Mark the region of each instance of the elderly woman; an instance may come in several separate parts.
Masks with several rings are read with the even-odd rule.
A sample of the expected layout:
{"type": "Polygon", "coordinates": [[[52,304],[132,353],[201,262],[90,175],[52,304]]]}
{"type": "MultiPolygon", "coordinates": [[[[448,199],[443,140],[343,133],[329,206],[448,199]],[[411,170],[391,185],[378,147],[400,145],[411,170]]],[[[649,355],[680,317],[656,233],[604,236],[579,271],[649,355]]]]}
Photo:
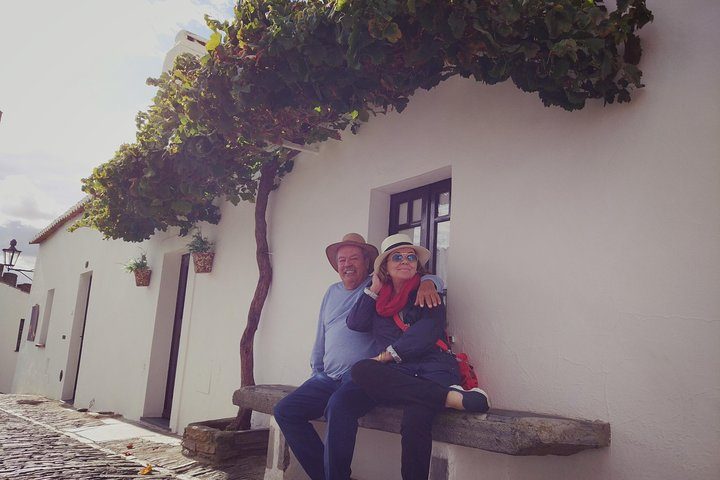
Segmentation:
{"type": "Polygon", "coordinates": [[[400,405],[404,407],[401,427],[402,443],[401,473],[404,480],[428,479],[432,445],[431,430],[433,419],[444,407],[483,413],[489,409],[488,396],[480,388],[467,391],[457,385],[460,379],[456,359],[437,345],[438,340],[446,341],[446,321],[444,304],[432,309],[414,306],[420,277],[431,254],[427,249],[412,244],[407,234],[394,234],[382,241],[382,252],[375,262],[372,284],[354,307],[347,319],[349,329],[362,332],[371,332],[375,341],[382,351],[377,357],[358,362],[351,370],[352,378],[376,403],[400,405]]]}

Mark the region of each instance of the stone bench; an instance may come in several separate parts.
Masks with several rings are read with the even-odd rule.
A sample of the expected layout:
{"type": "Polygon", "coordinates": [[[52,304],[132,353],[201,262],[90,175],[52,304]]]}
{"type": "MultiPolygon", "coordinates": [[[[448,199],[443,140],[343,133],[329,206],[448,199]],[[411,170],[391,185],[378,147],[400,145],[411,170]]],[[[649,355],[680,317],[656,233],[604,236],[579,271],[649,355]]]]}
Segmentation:
{"type": "MultiPolygon", "coordinates": [[[[610,443],[610,425],[606,422],[575,419],[542,414],[495,409],[491,409],[487,414],[472,414],[448,409],[437,416],[433,426],[433,440],[446,443],[511,455],[525,456],[530,455],[569,455],[588,449],[607,447],[610,443]]],[[[287,385],[257,385],[238,389],[233,396],[233,403],[237,406],[272,415],[275,404],[297,387],[287,385]]],[[[361,427],[399,434],[402,414],[401,408],[377,407],[358,422],[361,427]]],[[[283,470],[287,467],[289,459],[286,453],[279,456],[277,467],[283,470]]],[[[269,458],[267,468],[274,468],[269,458]]]]}

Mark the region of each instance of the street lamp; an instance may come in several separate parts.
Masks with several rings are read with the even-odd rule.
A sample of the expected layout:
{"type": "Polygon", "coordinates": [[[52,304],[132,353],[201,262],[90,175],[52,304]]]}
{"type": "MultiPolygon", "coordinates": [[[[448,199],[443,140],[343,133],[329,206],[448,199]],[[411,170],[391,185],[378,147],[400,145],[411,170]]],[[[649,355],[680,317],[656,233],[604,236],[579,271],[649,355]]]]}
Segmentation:
{"type": "Polygon", "coordinates": [[[3,253],[3,262],[0,269],[1,273],[4,267],[8,272],[13,271],[21,273],[24,276],[29,279],[32,279],[24,272],[33,272],[33,270],[22,269],[18,269],[14,268],[20,255],[21,251],[16,249],[17,242],[14,238],[13,240],[11,240],[9,248],[2,249],[3,253]]]}
{"type": "Polygon", "coordinates": [[[3,254],[4,258],[3,265],[8,267],[8,271],[14,267],[21,252],[15,248],[18,242],[14,239],[10,243],[10,248],[3,248],[3,254]]]}

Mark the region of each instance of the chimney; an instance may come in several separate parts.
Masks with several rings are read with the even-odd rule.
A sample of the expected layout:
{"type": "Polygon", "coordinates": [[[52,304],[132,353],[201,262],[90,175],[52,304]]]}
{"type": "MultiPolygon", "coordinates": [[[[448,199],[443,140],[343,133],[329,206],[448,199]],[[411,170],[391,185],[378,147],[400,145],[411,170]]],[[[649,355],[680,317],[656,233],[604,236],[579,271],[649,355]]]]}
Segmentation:
{"type": "Polygon", "coordinates": [[[2,281],[8,285],[15,287],[17,282],[17,274],[11,273],[4,273],[2,276],[2,281]]]}
{"type": "Polygon", "coordinates": [[[26,293],[30,293],[32,284],[28,283],[25,283],[17,285],[17,288],[21,290],[26,293]]]}

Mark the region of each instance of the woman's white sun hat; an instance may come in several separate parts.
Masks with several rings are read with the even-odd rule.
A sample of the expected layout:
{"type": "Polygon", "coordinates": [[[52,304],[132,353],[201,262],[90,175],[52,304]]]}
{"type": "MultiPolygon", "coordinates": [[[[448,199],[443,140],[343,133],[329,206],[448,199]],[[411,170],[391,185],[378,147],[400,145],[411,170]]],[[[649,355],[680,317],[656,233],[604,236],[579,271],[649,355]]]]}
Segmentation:
{"type": "Polygon", "coordinates": [[[378,273],[380,268],[386,257],[399,249],[409,247],[413,249],[417,255],[419,264],[423,266],[429,261],[431,254],[429,250],[421,246],[414,245],[408,235],[400,233],[391,235],[384,239],[381,245],[380,254],[375,260],[374,265],[374,273],[378,273]]]}

